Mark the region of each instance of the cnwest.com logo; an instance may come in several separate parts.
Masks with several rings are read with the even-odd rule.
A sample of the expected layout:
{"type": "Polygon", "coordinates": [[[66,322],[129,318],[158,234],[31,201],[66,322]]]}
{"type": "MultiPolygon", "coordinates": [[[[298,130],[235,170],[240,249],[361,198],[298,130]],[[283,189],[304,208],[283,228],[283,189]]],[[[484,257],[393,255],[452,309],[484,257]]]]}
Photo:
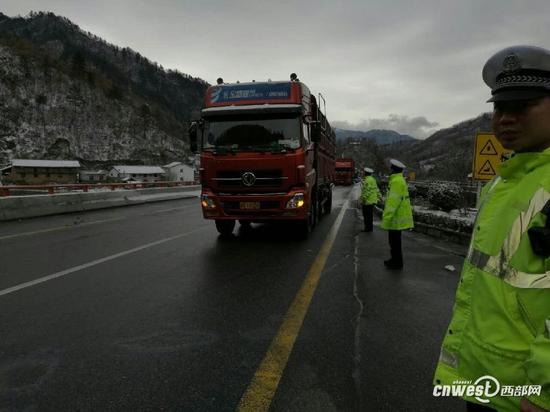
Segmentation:
{"type": "Polygon", "coordinates": [[[541,393],[542,385],[523,385],[519,386],[507,385],[501,385],[497,379],[490,375],[486,375],[479,378],[474,382],[468,381],[455,381],[450,385],[435,385],[433,391],[433,396],[438,397],[465,397],[463,396],[473,397],[481,403],[489,403],[491,398],[498,396],[509,396],[520,397],[533,395],[538,397],[541,393]]]}

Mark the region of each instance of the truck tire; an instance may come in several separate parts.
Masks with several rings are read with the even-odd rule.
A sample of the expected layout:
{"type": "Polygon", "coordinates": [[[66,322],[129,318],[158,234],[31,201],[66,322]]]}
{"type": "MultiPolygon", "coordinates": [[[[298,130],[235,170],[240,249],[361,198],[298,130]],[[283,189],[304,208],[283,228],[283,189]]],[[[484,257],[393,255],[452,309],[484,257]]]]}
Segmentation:
{"type": "Polygon", "coordinates": [[[215,220],[216,229],[217,229],[219,233],[223,236],[227,236],[231,235],[235,226],[235,220],[215,220]]]}
{"type": "Polygon", "coordinates": [[[329,214],[331,213],[332,207],[332,192],[333,191],[329,190],[327,198],[324,204],[324,213],[328,215],[329,214]]]}
{"type": "Polygon", "coordinates": [[[323,201],[324,197],[322,189],[318,190],[316,187],[312,195],[312,203],[311,201],[312,207],[311,211],[312,217],[312,227],[314,227],[318,224],[322,217],[324,212],[323,201]]]}
{"type": "Polygon", "coordinates": [[[316,195],[312,198],[310,210],[307,218],[303,220],[298,222],[299,228],[300,237],[305,239],[312,232],[318,221],[319,213],[320,208],[318,206],[317,199],[316,195]]]}
{"type": "Polygon", "coordinates": [[[311,228],[313,229],[317,224],[321,218],[322,213],[323,209],[320,202],[321,198],[320,194],[322,193],[316,186],[313,190],[311,201],[311,228]]]}
{"type": "Polygon", "coordinates": [[[242,233],[248,233],[250,232],[252,228],[251,223],[250,221],[243,220],[239,220],[240,227],[239,230],[242,233]]]}

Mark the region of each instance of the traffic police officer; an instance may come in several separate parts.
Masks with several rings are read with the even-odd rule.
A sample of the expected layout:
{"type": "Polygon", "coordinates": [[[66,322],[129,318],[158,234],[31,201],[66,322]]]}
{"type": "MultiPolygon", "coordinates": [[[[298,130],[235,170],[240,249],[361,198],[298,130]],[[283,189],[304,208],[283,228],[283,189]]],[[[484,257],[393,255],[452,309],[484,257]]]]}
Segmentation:
{"type": "Polygon", "coordinates": [[[392,173],[389,178],[388,187],[382,219],[382,229],[388,230],[391,259],[384,261],[385,266],[390,269],[401,269],[403,266],[403,261],[401,241],[401,234],[402,230],[413,228],[413,222],[412,211],[407,184],[403,176],[403,171],[406,166],[401,162],[395,159],[391,159],[390,162],[392,173]]]}
{"type": "Polygon", "coordinates": [[[374,206],[378,201],[381,195],[376,181],[372,175],[374,170],[365,166],[364,171],[365,177],[363,181],[361,196],[362,208],[363,215],[364,219],[364,232],[373,232],[373,210],[374,206]]]}
{"type": "Polygon", "coordinates": [[[444,339],[434,379],[434,395],[444,385],[452,385],[454,381],[475,381],[488,375],[498,381],[501,390],[495,394],[495,380],[491,385],[491,396],[474,397],[465,395],[469,410],[492,408],[501,411],[550,411],[550,54],[550,50],[529,46],[516,46],[503,49],[489,59],[483,69],[483,80],[491,89],[494,108],[492,126],[497,139],[506,148],[515,152],[512,158],[502,163],[498,176],[486,185],[482,193],[478,215],[468,254],[464,263],[456,298],[452,319],[444,339]],[[474,406],[482,403],[486,406],[474,406]]]}

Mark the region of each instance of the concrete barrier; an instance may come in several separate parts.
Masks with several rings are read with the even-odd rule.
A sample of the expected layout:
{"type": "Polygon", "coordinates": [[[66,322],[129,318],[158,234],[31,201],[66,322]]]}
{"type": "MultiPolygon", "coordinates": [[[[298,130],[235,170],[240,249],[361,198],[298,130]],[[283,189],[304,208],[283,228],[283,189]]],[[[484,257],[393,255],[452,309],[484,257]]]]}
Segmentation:
{"type": "Polygon", "coordinates": [[[17,196],[0,198],[0,221],[4,221],[57,214],[77,212],[153,202],[193,197],[199,196],[200,186],[180,186],[167,188],[153,188],[82,193],[67,193],[51,195],[17,196]]]}

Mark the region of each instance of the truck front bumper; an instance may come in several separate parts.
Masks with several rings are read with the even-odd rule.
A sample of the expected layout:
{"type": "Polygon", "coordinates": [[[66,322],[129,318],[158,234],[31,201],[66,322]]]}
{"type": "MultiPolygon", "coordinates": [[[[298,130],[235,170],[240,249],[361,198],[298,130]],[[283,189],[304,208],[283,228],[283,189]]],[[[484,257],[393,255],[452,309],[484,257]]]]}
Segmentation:
{"type": "Polygon", "coordinates": [[[275,220],[302,220],[307,217],[309,206],[305,190],[293,190],[287,193],[245,194],[215,194],[208,190],[203,190],[201,194],[201,204],[204,218],[209,219],[232,220],[262,221],[275,220]]]}

